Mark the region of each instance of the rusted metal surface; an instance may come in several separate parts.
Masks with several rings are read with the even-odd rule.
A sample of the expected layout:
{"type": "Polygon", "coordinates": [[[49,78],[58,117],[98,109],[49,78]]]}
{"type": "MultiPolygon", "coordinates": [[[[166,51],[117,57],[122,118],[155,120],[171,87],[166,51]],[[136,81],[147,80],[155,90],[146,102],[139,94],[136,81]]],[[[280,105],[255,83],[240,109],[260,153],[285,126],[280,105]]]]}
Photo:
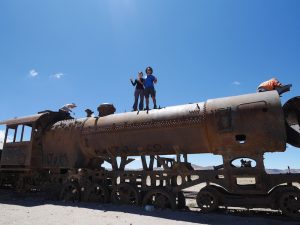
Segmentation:
{"type": "Polygon", "coordinates": [[[82,200],[103,203],[111,201],[117,204],[151,204],[159,208],[184,208],[186,202],[181,190],[204,182],[207,186],[199,192],[196,198],[199,208],[204,212],[210,212],[221,206],[234,206],[250,208],[257,207],[265,207],[282,210],[284,214],[293,217],[300,217],[299,190],[293,183],[300,183],[300,174],[267,174],[264,167],[264,152],[285,152],[287,142],[299,148],[300,138],[299,120],[300,104],[299,96],[291,99],[282,107],[278,92],[267,92],[215,99],[204,102],[163,108],[155,110],[114,114],[115,109],[110,103],[99,107],[100,116],[77,119],[72,118],[67,113],[46,111],[33,116],[18,118],[1,122],[17,132],[18,128],[28,124],[32,129],[30,140],[22,142],[23,132],[19,141],[7,142],[7,133],[1,157],[0,170],[0,188],[10,187],[20,191],[41,190],[65,200],[74,201],[82,200]],[[194,170],[188,159],[188,154],[200,154],[211,153],[223,156],[223,165],[214,166],[214,170],[194,170]],[[141,157],[142,170],[126,170],[127,166],[137,157],[141,157]],[[110,171],[101,166],[106,160],[112,166],[110,171]],[[174,155],[173,159],[165,155],[174,155]]]}
{"type": "Polygon", "coordinates": [[[109,115],[114,114],[116,110],[114,106],[112,105],[114,104],[105,103],[103,104],[101,104],[97,109],[97,110],[99,114],[98,116],[101,117],[109,115]]]}
{"type": "Polygon", "coordinates": [[[286,131],[288,135],[287,136],[287,142],[292,145],[299,148],[300,146],[300,98],[299,96],[291,99],[284,104],[283,108],[286,120],[286,131]]]}
{"type": "Polygon", "coordinates": [[[1,162],[0,164],[1,168],[22,168],[25,170],[29,168],[41,168],[43,163],[42,159],[43,157],[43,139],[44,133],[46,128],[54,123],[59,120],[72,118],[68,114],[57,112],[45,111],[38,114],[32,116],[24,117],[17,118],[4,121],[1,123],[7,125],[6,134],[4,142],[4,146],[2,152],[1,162]],[[31,129],[26,140],[19,140],[24,138],[24,126],[22,125],[27,125],[31,129]],[[11,129],[14,133],[14,137],[9,137],[13,139],[8,142],[8,130],[11,129]],[[18,132],[19,139],[16,138],[18,132]]]}
{"type": "Polygon", "coordinates": [[[0,121],[0,125],[8,125],[6,126],[21,124],[25,124],[32,123],[36,122],[39,118],[43,116],[46,113],[40,113],[42,114],[37,114],[29,116],[16,118],[11,119],[2,121],[0,121]]]}
{"type": "Polygon", "coordinates": [[[81,132],[82,143],[81,148],[90,155],[104,156],[109,155],[117,156],[161,154],[198,153],[231,154],[231,152],[248,153],[253,151],[258,152],[265,152],[284,151],[286,143],[285,122],[283,113],[278,94],[275,92],[269,92],[232,97],[210,100],[204,103],[199,103],[165,108],[157,110],[145,111],[137,113],[135,112],[112,115],[101,118],[93,118],[86,120],[81,132]]]}

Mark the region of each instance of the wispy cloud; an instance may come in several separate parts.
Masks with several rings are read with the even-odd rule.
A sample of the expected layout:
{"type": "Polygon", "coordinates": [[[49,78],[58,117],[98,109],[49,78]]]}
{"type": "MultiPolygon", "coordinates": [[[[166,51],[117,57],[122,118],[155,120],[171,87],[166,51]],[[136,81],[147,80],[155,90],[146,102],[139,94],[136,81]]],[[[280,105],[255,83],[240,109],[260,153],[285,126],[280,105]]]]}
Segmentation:
{"type": "Polygon", "coordinates": [[[33,69],[29,71],[29,76],[33,78],[38,76],[39,73],[34,69],[33,69]]]}
{"type": "Polygon", "coordinates": [[[242,84],[238,81],[235,81],[231,83],[234,85],[240,85],[242,84]]]}
{"type": "Polygon", "coordinates": [[[54,73],[56,74],[52,74],[51,77],[56,79],[60,79],[66,74],[62,73],[54,73]]]}

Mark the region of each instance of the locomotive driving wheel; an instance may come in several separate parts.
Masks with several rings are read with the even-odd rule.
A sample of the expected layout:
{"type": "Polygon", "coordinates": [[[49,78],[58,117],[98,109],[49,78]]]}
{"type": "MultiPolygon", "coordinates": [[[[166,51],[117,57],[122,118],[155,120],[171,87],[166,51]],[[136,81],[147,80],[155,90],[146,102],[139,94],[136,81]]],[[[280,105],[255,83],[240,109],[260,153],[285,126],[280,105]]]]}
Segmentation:
{"type": "Polygon", "coordinates": [[[167,190],[163,189],[156,189],[149,191],[145,196],[143,200],[143,205],[152,205],[156,208],[161,209],[165,209],[169,208],[173,210],[177,209],[176,208],[176,198],[172,192],[168,192],[167,190]]]}
{"type": "Polygon", "coordinates": [[[68,180],[63,186],[60,193],[59,199],[66,201],[71,201],[76,202],[80,200],[80,188],[79,183],[75,180],[68,180]]]}
{"type": "Polygon", "coordinates": [[[300,192],[298,191],[289,191],[287,192],[282,194],[282,195],[279,200],[279,204],[280,208],[282,211],[282,213],[290,217],[299,219],[300,217],[300,192]]]}
{"type": "Polygon", "coordinates": [[[86,195],[85,200],[91,202],[104,203],[108,203],[109,199],[109,191],[104,185],[100,184],[94,184],[90,187],[89,187],[86,193],[86,195]]]}
{"type": "Polygon", "coordinates": [[[178,209],[184,209],[186,206],[186,200],[184,195],[182,191],[179,191],[177,194],[177,205],[178,209]]]}
{"type": "Polygon", "coordinates": [[[112,202],[116,204],[120,204],[139,205],[141,202],[141,197],[139,192],[135,186],[128,184],[124,183],[119,185],[112,190],[111,197],[112,202]]]}
{"type": "Polygon", "coordinates": [[[25,183],[24,180],[24,176],[25,175],[21,174],[16,178],[15,185],[15,190],[18,192],[23,192],[24,190],[25,183]]]}
{"type": "Polygon", "coordinates": [[[218,207],[218,199],[216,193],[209,189],[205,190],[201,190],[197,195],[196,200],[197,204],[201,210],[201,212],[211,212],[217,209],[218,207]]]}

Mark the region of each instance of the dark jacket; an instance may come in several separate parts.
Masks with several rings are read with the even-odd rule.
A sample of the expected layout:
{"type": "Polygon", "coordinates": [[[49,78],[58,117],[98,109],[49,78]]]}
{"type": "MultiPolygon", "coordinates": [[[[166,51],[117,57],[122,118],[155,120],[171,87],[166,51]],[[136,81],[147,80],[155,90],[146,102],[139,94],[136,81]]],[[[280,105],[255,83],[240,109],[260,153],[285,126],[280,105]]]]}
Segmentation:
{"type": "Polygon", "coordinates": [[[137,89],[144,89],[144,84],[143,86],[145,79],[141,78],[141,82],[139,82],[136,78],[134,82],[131,80],[132,85],[137,87],[135,88],[137,89]]]}

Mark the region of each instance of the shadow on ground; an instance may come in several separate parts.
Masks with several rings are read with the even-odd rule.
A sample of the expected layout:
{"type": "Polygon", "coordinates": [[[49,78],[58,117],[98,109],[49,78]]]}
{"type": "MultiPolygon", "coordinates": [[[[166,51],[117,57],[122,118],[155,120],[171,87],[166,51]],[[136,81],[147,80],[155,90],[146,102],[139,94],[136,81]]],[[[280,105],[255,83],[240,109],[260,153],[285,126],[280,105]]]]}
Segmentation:
{"type": "Polygon", "coordinates": [[[119,205],[90,203],[74,202],[65,202],[61,201],[45,200],[45,196],[41,194],[26,194],[14,193],[10,191],[0,191],[0,204],[18,205],[25,207],[34,207],[44,205],[53,205],[69,207],[83,208],[102,211],[103,213],[108,212],[116,212],[132,214],[155,217],[159,218],[192,223],[196,223],[213,225],[230,224],[243,224],[244,219],[248,225],[249,224],[261,225],[270,224],[300,225],[300,221],[296,221],[283,216],[277,212],[252,211],[242,210],[229,210],[221,209],[215,213],[204,214],[193,210],[187,209],[183,211],[159,210],[155,210],[150,212],[141,207],[119,205]]]}

